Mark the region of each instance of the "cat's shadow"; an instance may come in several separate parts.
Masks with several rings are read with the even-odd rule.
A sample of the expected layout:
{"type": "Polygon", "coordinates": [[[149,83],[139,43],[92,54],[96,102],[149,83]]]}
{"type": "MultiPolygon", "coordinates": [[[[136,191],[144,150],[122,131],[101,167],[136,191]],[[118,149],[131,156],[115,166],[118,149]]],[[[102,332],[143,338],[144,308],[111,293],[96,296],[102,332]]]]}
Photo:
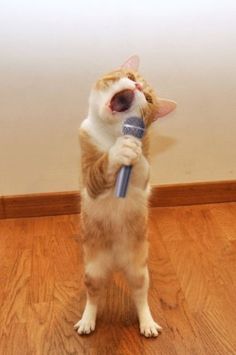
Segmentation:
{"type": "Polygon", "coordinates": [[[150,146],[150,155],[151,157],[155,157],[167,151],[172,148],[174,148],[172,147],[178,143],[177,139],[169,136],[162,135],[155,130],[154,129],[151,133],[150,146]]]}
{"type": "MultiPolygon", "coordinates": [[[[91,335],[85,337],[79,338],[79,341],[85,349],[91,350],[95,350],[94,354],[122,354],[127,353],[127,348],[133,347],[130,343],[130,338],[135,344],[136,348],[143,348],[143,340],[141,336],[139,336],[139,327],[137,313],[127,284],[122,275],[117,275],[117,274],[112,277],[111,281],[103,291],[102,291],[99,304],[98,313],[95,332],[91,333],[91,335]]],[[[84,291],[80,296],[80,302],[81,316],[82,314],[86,296],[84,291]]],[[[77,335],[76,341],[78,341],[78,337],[77,335]]]]}
{"type": "Polygon", "coordinates": [[[129,288],[123,276],[120,274],[114,273],[110,286],[107,287],[104,293],[104,297],[100,304],[101,307],[98,315],[98,319],[103,323],[108,324],[112,323],[118,325],[129,326],[137,324],[137,313],[135,309],[133,301],[131,297],[129,288]]]}

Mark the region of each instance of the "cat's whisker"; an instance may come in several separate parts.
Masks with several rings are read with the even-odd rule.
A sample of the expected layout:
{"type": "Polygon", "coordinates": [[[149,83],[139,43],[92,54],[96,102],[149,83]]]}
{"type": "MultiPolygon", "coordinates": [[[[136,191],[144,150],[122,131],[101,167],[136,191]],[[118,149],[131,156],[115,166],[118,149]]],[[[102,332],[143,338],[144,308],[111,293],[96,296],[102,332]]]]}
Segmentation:
{"type": "Polygon", "coordinates": [[[141,116],[142,119],[144,119],[144,114],[143,109],[138,103],[138,106],[141,116]]]}

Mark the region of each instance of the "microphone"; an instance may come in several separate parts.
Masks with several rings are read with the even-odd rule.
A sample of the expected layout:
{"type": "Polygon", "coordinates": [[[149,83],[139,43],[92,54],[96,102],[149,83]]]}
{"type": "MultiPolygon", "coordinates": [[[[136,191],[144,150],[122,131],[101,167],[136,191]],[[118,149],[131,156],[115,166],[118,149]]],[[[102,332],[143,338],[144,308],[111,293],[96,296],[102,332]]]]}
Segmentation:
{"type": "MultiPolygon", "coordinates": [[[[145,132],[145,125],[143,119],[139,117],[134,116],[127,118],[124,122],[123,129],[122,131],[124,135],[130,135],[135,137],[141,140],[145,132]]],[[[132,168],[132,167],[131,165],[129,166],[123,166],[120,170],[117,177],[116,184],[116,190],[115,188],[116,197],[121,198],[127,197],[126,196],[130,176],[132,168]]]]}

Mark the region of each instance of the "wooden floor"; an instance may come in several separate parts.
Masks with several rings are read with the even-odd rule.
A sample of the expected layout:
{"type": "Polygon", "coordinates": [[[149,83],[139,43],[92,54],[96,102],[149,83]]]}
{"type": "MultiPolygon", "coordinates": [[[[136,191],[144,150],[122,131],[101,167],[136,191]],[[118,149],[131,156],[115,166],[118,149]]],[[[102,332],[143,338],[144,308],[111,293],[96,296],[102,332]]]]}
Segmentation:
{"type": "Polygon", "coordinates": [[[161,354],[168,355],[175,354],[186,355],[202,354],[217,355],[236,354],[236,203],[153,209],[150,216],[151,242],[149,267],[151,275],[150,302],[155,319],[163,326],[163,332],[157,339],[146,339],[140,336],[133,304],[128,291],[120,276],[115,276],[114,282],[103,297],[96,331],[92,336],[80,337],[73,329],[73,325],[81,315],[85,301],[85,292],[83,286],[83,269],[78,215],[22,219],[0,220],[0,355],[53,354],[57,355],[72,354],[114,354],[161,354]]]}

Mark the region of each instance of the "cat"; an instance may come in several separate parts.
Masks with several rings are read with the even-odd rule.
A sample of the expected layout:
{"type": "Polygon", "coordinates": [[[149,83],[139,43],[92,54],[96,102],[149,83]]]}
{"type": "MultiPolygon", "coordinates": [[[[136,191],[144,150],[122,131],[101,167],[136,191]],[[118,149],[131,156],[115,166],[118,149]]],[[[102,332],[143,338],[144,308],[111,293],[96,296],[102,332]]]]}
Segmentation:
{"type": "Polygon", "coordinates": [[[147,226],[148,218],[148,198],[150,194],[149,177],[149,139],[148,128],[156,119],[169,113],[175,109],[176,103],[172,101],[158,98],[153,90],[138,72],[139,60],[138,56],[131,56],[122,66],[98,80],[92,90],[89,100],[89,108],[88,117],[82,122],[79,132],[81,151],[82,182],[81,199],[81,223],[85,268],[85,284],[87,291],[87,302],[81,320],[74,326],[79,334],[88,334],[95,330],[99,293],[107,282],[113,270],[121,270],[125,275],[131,289],[139,320],[140,333],[147,337],[156,337],[161,328],[153,319],[148,304],[148,297],[149,277],[147,264],[148,252],[147,226]],[[125,119],[131,116],[139,116],[142,115],[146,128],[146,134],[142,140],[129,136],[122,136],[122,126],[125,119]],[[133,167],[126,198],[116,198],[115,193],[115,183],[119,169],[124,165],[132,165],[133,167]]]}

